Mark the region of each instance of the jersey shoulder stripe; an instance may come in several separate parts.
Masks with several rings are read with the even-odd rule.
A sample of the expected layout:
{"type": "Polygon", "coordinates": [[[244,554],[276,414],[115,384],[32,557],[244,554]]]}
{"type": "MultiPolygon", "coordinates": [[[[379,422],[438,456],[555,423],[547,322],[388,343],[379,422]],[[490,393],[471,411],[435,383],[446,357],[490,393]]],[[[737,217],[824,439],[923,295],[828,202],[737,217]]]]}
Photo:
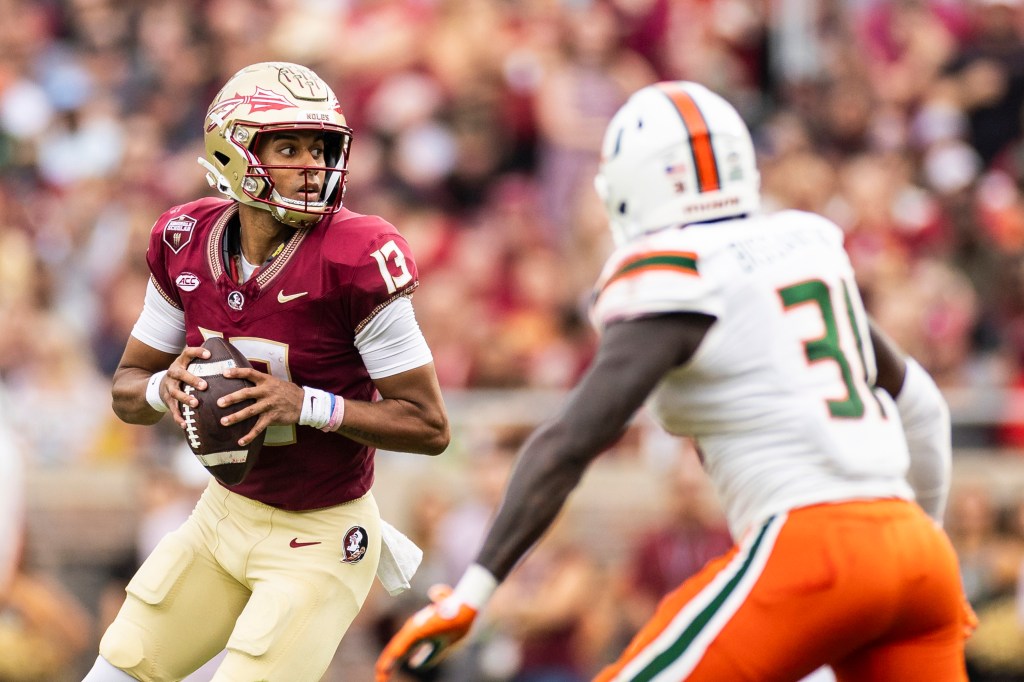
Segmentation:
{"type": "Polygon", "coordinates": [[[666,270],[679,272],[683,274],[697,276],[699,275],[697,254],[693,252],[674,251],[664,251],[640,254],[626,260],[618,268],[608,279],[604,286],[608,285],[617,280],[642,273],[651,270],[666,270]]]}
{"type": "Polygon", "coordinates": [[[688,276],[699,276],[698,257],[696,253],[689,251],[664,251],[645,252],[629,256],[616,266],[607,270],[605,276],[600,280],[595,288],[595,296],[599,296],[605,289],[614,283],[625,279],[638,276],[653,271],[665,271],[688,276]]]}
{"type": "Polygon", "coordinates": [[[715,292],[717,287],[703,272],[703,254],[692,247],[692,239],[682,240],[680,234],[662,234],[628,246],[610,258],[594,288],[591,300],[591,320],[599,330],[616,321],[673,312],[698,312],[716,315],[720,308],[715,292]]]}

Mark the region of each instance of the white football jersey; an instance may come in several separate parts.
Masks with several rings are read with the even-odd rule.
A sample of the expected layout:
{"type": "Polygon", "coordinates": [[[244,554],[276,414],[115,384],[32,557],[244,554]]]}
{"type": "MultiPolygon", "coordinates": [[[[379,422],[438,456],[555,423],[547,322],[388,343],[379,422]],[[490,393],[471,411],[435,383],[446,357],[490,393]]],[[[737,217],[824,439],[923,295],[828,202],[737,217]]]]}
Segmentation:
{"type": "Polygon", "coordinates": [[[691,362],[667,374],[648,400],[648,408],[667,432],[695,437],[735,538],[773,514],[802,506],[843,500],[888,497],[913,498],[905,477],[910,459],[895,403],[883,389],[875,388],[876,366],[867,320],[839,227],[820,216],[792,210],[780,213],[665,230],[633,241],[616,251],[609,260],[596,287],[592,318],[599,331],[620,320],[681,311],[705,313],[717,318],[691,362]]]}

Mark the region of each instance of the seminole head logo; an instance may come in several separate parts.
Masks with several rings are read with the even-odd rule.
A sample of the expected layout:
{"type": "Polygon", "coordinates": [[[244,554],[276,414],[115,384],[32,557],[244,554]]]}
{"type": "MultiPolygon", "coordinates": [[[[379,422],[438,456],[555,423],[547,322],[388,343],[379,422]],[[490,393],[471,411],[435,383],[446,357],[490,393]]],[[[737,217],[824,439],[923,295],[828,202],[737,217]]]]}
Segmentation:
{"type": "Polygon", "coordinates": [[[233,96],[222,100],[211,107],[207,115],[207,132],[212,130],[239,106],[244,105],[249,105],[251,113],[256,113],[291,108],[296,106],[289,98],[273,91],[256,86],[254,93],[250,95],[241,95],[237,93],[233,96]]]}
{"type": "Polygon", "coordinates": [[[358,563],[364,556],[368,547],[368,535],[366,529],[360,526],[354,526],[346,532],[343,541],[343,555],[342,562],[351,564],[358,563]]]}

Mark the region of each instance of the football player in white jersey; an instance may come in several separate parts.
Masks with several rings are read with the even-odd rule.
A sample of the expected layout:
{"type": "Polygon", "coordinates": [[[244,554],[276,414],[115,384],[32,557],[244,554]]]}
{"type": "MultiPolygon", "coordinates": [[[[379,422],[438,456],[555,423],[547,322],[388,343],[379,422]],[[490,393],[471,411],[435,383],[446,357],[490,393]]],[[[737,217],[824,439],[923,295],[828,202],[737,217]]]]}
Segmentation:
{"type": "Polygon", "coordinates": [[[602,335],[598,355],[559,413],[535,431],[524,445],[498,514],[478,556],[453,590],[439,585],[430,604],[408,620],[377,661],[377,681],[384,682],[398,666],[429,667],[466,633],[492,592],[548,528],[592,460],[613,443],[644,402],[668,433],[696,438],[737,544],[668,596],[617,662],[598,675],[598,681],[797,680],[828,664],[840,681],[967,680],[962,647],[974,620],[962,597],[956,555],[940,526],[950,481],[951,443],[948,409],[934,382],[916,362],[903,356],[871,323],[865,313],[839,227],[819,216],[797,211],[760,214],[759,176],[750,134],[737,111],[722,98],[694,82],[665,82],[637,91],[609,122],[597,182],[617,245],[595,290],[591,317],[602,335]]]}

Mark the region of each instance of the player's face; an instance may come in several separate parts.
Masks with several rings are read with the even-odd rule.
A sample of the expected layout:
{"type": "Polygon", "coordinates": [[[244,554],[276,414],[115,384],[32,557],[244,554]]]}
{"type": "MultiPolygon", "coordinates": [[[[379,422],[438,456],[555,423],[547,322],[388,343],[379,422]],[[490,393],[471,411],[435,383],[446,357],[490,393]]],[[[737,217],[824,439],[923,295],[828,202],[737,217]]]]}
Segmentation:
{"type": "Polygon", "coordinates": [[[255,151],[262,164],[266,166],[275,187],[280,195],[289,199],[312,203],[318,201],[325,176],[323,169],[325,165],[323,134],[317,131],[286,131],[270,134],[258,143],[255,151]]]}

